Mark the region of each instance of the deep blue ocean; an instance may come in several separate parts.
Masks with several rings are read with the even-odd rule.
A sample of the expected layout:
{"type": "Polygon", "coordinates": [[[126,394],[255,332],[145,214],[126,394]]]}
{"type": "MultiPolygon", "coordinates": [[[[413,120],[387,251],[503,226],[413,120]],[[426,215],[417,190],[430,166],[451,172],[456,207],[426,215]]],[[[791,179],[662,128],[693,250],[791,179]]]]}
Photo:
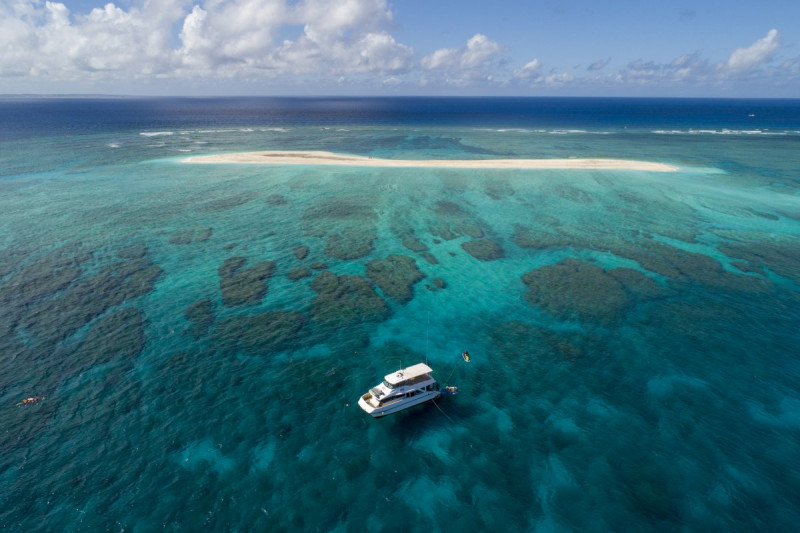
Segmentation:
{"type": "Polygon", "coordinates": [[[797,531],[800,510],[800,100],[477,98],[310,98],[160,99],[0,97],[0,531],[334,531],[338,532],[797,531]],[[662,162],[680,167],[674,174],[625,170],[507,170],[188,164],[186,156],[254,150],[318,150],[394,159],[611,158],[662,162]],[[374,420],[357,407],[358,397],[400,367],[427,361],[442,385],[458,385],[461,394],[374,420]]]}

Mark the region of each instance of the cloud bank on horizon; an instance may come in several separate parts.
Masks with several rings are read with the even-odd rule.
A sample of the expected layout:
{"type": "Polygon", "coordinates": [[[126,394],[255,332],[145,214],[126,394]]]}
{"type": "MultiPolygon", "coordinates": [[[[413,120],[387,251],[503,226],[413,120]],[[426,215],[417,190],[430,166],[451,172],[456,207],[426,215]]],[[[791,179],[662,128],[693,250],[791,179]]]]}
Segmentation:
{"type": "Polygon", "coordinates": [[[127,93],[186,90],[209,92],[234,82],[243,84],[250,93],[297,86],[325,93],[338,86],[339,92],[409,94],[546,94],[635,93],[704,92],[711,97],[724,87],[777,88],[777,93],[796,91],[800,82],[800,56],[781,58],[782,37],[777,29],[764,29],[765,36],[730,51],[728,57],[706,58],[701,51],[686,51],[665,62],[643,58],[619,58],[621,66],[611,70],[612,57],[603,56],[602,43],[587,45],[585,63],[580,68],[555,64],[545,48],[537,51],[515,49],[479,31],[463,43],[444,42],[427,53],[416,51],[413,44],[400,42],[393,35],[396,25],[392,6],[383,0],[140,0],[125,8],[110,3],[78,12],[61,2],[34,0],[0,0],[0,92],[102,92],[109,89],[127,93]]]}

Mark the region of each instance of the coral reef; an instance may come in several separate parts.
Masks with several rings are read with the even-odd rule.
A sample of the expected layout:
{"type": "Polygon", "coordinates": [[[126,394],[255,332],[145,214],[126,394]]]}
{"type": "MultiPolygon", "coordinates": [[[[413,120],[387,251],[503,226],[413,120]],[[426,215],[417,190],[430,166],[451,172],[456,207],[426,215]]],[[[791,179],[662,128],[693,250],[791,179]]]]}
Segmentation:
{"type": "Polygon", "coordinates": [[[213,305],[210,299],[201,299],[190,305],[184,310],[184,317],[193,324],[190,333],[193,337],[198,338],[204,335],[213,324],[214,320],[214,314],[213,305]]]}
{"type": "Polygon", "coordinates": [[[666,296],[668,292],[655,282],[640,272],[625,268],[618,268],[607,271],[597,266],[574,259],[565,259],[559,263],[534,270],[523,275],[522,280],[529,289],[525,297],[532,305],[542,307],[552,314],[563,319],[577,318],[600,323],[610,323],[618,320],[639,301],[666,296]]]}
{"type": "Polygon", "coordinates": [[[358,198],[341,198],[327,200],[305,211],[301,225],[306,234],[315,237],[327,237],[325,251],[326,255],[342,260],[353,260],[367,255],[373,250],[373,242],[377,237],[377,230],[375,224],[377,215],[373,209],[365,204],[366,199],[358,198]]]}
{"type": "Polygon", "coordinates": [[[445,240],[451,240],[465,235],[475,239],[479,239],[483,238],[485,234],[484,229],[485,223],[476,218],[460,205],[449,201],[439,201],[436,205],[434,212],[436,219],[430,226],[430,232],[434,235],[438,236],[445,240]]]}
{"type": "Polygon", "coordinates": [[[148,249],[145,243],[139,243],[135,243],[124,247],[117,250],[116,256],[121,259],[142,259],[147,255],[148,249]]]}
{"type": "Polygon", "coordinates": [[[268,196],[266,201],[269,205],[276,206],[281,206],[286,205],[290,202],[283,196],[278,194],[273,194],[268,196]]]}
{"type": "Polygon", "coordinates": [[[311,275],[311,270],[306,267],[298,267],[291,270],[287,273],[287,276],[290,280],[295,281],[307,277],[311,275]]]}
{"type": "Polygon", "coordinates": [[[502,258],[505,254],[503,249],[496,241],[487,238],[478,240],[468,241],[461,244],[461,247],[471,255],[477,259],[488,261],[494,260],[502,258]]]}
{"type": "Polygon", "coordinates": [[[299,260],[303,260],[308,256],[309,252],[309,247],[306,245],[297,245],[293,250],[294,256],[299,260]]]}
{"type": "Polygon", "coordinates": [[[103,269],[95,275],[76,281],[58,296],[41,301],[28,308],[21,322],[21,326],[30,334],[42,340],[58,340],[71,334],[79,328],[112,307],[120,304],[129,299],[152,292],[155,281],[162,275],[162,269],[154,264],[148,259],[143,258],[115,263],[103,269]]]}
{"type": "Polygon", "coordinates": [[[215,212],[227,210],[244,204],[258,197],[258,192],[250,191],[236,194],[207,202],[201,206],[202,210],[209,212],[215,212]]]}
{"type": "Polygon", "coordinates": [[[200,242],[207,241],[211,236],[213,232],[213,229],[209,227],[195,227],[193,228],[187,228],[176,230],[171,236],[169,240],[170,244],[182,245],[189,244],[193,242],[200,242]]]}
{"type": "Polygon", "coordinates": [[[257,315],[230,317],[222,320],[215,329],[214,336],[215,340],[222,349],[226,350],[256,352],[271,352],[284,350],[296,340],[300,331],[308,320],[304,314],[294,311],[268,311],[257,315]]]}
{"type": "Polygon", "coordinates": [[[401,303],[406,303],[413,298],[413,285],[424,278],[424,274],[419,271],[413,258],[401,255],[391,255],[384,259],[375,259],[366,264],[366,276],[374,281],[385,295],[401,303]]]}
{"type": "Polygon", "coordinates": [[[260,302],[267,292],[266,280],[272,276],[275,267],[272,261],[262,261],[248,268],[243,268],[247,258],[236,256],[225,260],[218,270],[223,305],[231,307],[256,303],[260,302]]]}
{"type": "Polygon", "coordinates": [[[370,281],[362,277],[346,275],[339,276],[329,271],[321,272],[313,281],[311,286],[318,296],[313,300],[311,312],[313,319],[319,324],[334,327],[353,323],[383,321],[391,314],[389,308],[385,301],[378,295],[370,281]]]}

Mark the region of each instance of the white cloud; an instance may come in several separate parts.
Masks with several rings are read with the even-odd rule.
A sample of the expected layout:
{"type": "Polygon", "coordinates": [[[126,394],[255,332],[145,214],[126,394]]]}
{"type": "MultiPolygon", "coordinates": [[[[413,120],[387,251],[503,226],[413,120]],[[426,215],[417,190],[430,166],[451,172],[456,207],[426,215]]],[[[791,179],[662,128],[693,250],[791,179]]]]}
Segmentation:
{"type": "Polygon", "coordinates": [[[610,58],[606,59],[601,59],[594,62],[588,66],[586,70],[589,71],[597,71],[601,70],[610,62],[610,58]]]}
{"type": "Polygon", "coordinates": [[[724,88],[736,84],[784,85],[800,77],[800,58],[772,62],[781,47],[781,36],[775,28],[750,45],[734,50],[728,58],[705,59],[699,52],[683,54],[663,64],[646,58],[634,60],[617,72],[608,73],[609,59],[597,60],[580,69],[543,69],[546,57],[538,57],[513,70],[508,67],[507,49],[482,33],[476,33],[460,47],[442,47],[419,59],[409,45],[397,41],[392,33],[393,15],[388,0],[120,0],[80,13],[68,10],[69,0],[0,0],[0,81],[4,90],[20,87],[58,91],[65,81],[90,92],[93,87],[137,87],[127,82],[160,80],[184,87],[210,79],[245,80],[256,83],[275,79],[290,87],[295,83],[324,90],[325,84],[344,83],[397,90],[427,88],[433,93],[445,86],[526,91],[533,86],[559,88],[649,88],[656,89],[709,87],[724,88]]]}
{"type": "Polygon", "coordinates": [[[728,60],[727,67],[734,72],[744,72],[749,71],[771,60],[779,47],[781,42],[779,34],[776,29],[771,29],[764,38],[758,40],[748,47],[738,49],[733,52],[728,60]]]}
{"type": "Polygon", "coordinates": [[[560,72],[554,72],[544,77],[544,81],[546,85],[553,86],[561,86],[573,81],[575,78],[574,76],[568,73],[560,72]]]}
{"type": "Polygon", "coordinates": [[[301,75],[378,74],[402,72],[412,67],[413,50],[393,38],[388,32],[393,16],[385,0],[208,0],[191,5],[191,0],[140,0],[127,9],[108,3],[85,14],[72,14],[63,3],[37,0],[0,0],[0,76],[21,76],[55,80],[100,79],[131,79],[141,77],[264,77],[301,75]],[[280,40],[281,35],[290,35],[295,30],[297,37],[280,40]]]}
{"type": "Polygon", "coordinates": [[[502,61],[501,55],[504,50],[503,46],[482,34],[477,33],[467,41],[466,46],[462,48],[441,48],[422,58],[420,62],[422,68],[433,73],[437,72],[444,76],[445,83],[456,85],[462,85],[480,80],[489,81],[497,81],[496,72],[502,61]]]}
{"type": "Polygon", "coordinates": [[[513,77],[516,79],[538,79],[542,76],[538,73],[541,64],[538,58],[534,58],[534,59],[528,62],[522,67],[513,71],[513,77]]]}

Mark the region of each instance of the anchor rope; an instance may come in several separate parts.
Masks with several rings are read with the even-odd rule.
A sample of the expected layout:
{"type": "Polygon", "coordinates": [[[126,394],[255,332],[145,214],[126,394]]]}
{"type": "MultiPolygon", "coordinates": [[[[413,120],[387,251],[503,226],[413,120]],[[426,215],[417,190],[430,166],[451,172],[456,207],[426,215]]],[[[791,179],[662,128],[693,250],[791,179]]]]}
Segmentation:
{"type": "Polygon", "coordinates": [[[438,410],[449,420],[453,423],[455,423],[453,419],[442,410],[438,405],[435,400],[431,400],[438,410]]]}

